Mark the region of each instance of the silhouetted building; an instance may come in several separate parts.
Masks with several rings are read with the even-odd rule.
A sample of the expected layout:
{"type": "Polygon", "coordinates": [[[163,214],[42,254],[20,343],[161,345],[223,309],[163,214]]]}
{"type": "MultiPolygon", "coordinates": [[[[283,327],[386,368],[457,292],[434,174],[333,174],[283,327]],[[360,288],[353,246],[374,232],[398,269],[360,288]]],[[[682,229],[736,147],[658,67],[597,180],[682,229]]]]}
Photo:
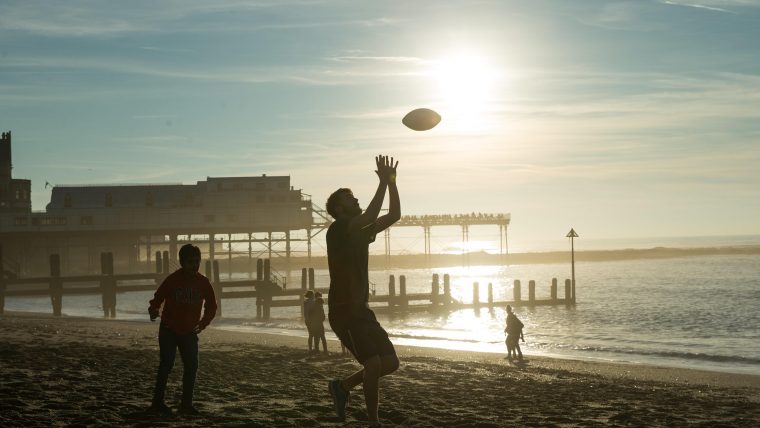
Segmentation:
{"type": "MultiPolygon", "coordinates": [[[[291,240],[309,240],[314,223],[310,198],[290,185],[290,176],[210,177],[194,184],[118,185],[55,185],[45,212],[32,212],[30,198],[31,180],[16,180],[11,177],[11,138],[9,132],[3,133],[0,148],[0,235],[4,249],[5,268],[16,273],[45,273],[49,254],[59,253],[63,270],[95,271],[99,269],[100,251],[114,252],[117,265],[137,268],[139,262],[151,262],[155,250],[168,250],[172,259],[176,260],[178,237],[209,245],[203,249],[205,258],[215,258],[215,253],[221,250],[220,242],[228,243],[231,237],[238,247],[248,243],[248,256],[252,254],[252,242],[268,249],[265,257],[273,255],[291,257],[291,240]],[[305,230],[307,238],[292,238],[291,231],[305,230]],[[257,239],[252,235],[261,233],[266,237],[257,239]]],[[[231,256],[232,250],[227,244],[224,256],[231,256]]]]}

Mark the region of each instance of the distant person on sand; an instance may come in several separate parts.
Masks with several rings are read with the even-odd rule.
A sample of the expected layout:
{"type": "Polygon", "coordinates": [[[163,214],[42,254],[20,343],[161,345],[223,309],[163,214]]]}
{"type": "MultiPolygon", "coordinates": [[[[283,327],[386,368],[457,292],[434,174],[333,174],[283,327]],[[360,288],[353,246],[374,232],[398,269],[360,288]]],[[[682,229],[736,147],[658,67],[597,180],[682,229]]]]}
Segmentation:
{"type": "Polygon", "coordinates": [[[320,292],[316,292],[313,307],[310,313],[311,321],[314,337],[314,346],[315,352],[319,352],[319,342],[321,341],[324,354],[327,353],[327,346],[325,334],[324,323],[326,318],[324,310],[324,300],[320,292]]]}
{"type": "Polygon", "coordinates": [[[328,304],[330,325],[342,344],[344,344],[364,368],[345,378],[329,381],[329,389],[338,417],[345,421],[345,409],[348,402],[350,390],[362,383],[370,427],[379,425],[378,411],[379,401],[379,378],[397,370],[399,363],[395,350],[385,330],[381,327],[369,306],[368,253],[369,244],[374,242],[376,234],[386,229],[400,219],[400,204],[396,181],[396,170],[398,163],[385,156],[379,156],[375,158],[379,183],[375,194],[364,213],[350,189],[342,188],[331,194],[326,203],[326,210],[336,220],[330,226],[326,235],[330,281],[328,304]],[[390,196],[388,214],[378,217],[387,190],[390,196]]]}
{"type": "Polygon", "coordinates": [[[314,293],[312,290],[308,290],[304,295],[305,299],[303,305],[303,312],[304,322],[306,326],[308,335],[308,349],[311,353],[317,345],[316,341],[318,340],[314,334],[314,330],[312,324],[312,318],[311,314],[314,307],[315,300],[314,297],[314,293]]]}
{"type": "Polygon", "coordinates": [[[194,415],[199,413],[193,405],[193,393],[198,365],[198,334],[207,327],[216,314],[217,306],[214,291],[208,279],[198,272],[201,258],[200,248],[187,243],[179,251],[181,268],[166,277],[155,293],[148,310],[151,321],[161,316],[159,332],[160,362],[156,379],[153,401],[150,410],[162,414],[172,414],[164,402],[165,390],[169,374],[173,367],[178,348],[183,364],[183,386],[181,403],[179,409],[180,413],[194,415]],[[164,310],[159,311],[162,305],[164,310]]]}
{"type": "Polygon", "coordinates": [[[508,357],[511,361],[513,355],[520,360],[524,359],[519,345],[520,338],[524,343],[524,338],[522,330],[524,326],[522,322],[517,317],[512,310],[511,305],[507,305],[507,313],[506,326],[504,331],[507,335],[506,342],[508,353],[508,357]]]}

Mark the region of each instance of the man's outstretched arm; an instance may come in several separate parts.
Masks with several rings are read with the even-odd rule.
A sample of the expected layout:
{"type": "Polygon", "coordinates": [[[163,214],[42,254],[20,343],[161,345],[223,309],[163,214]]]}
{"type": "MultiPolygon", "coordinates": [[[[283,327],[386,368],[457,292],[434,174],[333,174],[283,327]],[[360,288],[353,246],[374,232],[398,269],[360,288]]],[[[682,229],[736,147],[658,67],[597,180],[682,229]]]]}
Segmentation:
{"type": "Polygon", "coordinates": [[[377,220],[382,204],[388,184],[389,176],[388,167],[389,169],[389,157],[381,155],[375,158],[377,170],[375,171],[379,178],[378,187],[374,196],[364,212],[350,221],[349,229],[360,229],[372,224],[377,220]]]}
{"type": "Polygon", "coordinates": [[[398,162],[397,160],[394,165],[392,158],[388,168],[389,213],[378,218],[376,222],[375,232],[377,233],[386,229],[401,218],[400,205],[400,200],[396,182],[396,174],[398,162]]]}

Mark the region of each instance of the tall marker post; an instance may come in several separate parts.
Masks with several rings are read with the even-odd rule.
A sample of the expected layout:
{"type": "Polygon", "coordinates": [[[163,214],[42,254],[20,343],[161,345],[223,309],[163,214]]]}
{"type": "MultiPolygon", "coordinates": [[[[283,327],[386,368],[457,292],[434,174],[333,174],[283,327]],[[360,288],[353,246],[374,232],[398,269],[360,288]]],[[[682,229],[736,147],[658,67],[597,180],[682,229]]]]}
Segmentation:
{"type": "Polygon", "coordinates": [[[566,236],[566,237],[570,238],[571,242],[571,265],[572,273],[571,296],[572,302],[574,305],[576,301],[575,284],[575,278],[574,255],[574,238],[579,237],[572,227],[570,231],[566,236]]]}

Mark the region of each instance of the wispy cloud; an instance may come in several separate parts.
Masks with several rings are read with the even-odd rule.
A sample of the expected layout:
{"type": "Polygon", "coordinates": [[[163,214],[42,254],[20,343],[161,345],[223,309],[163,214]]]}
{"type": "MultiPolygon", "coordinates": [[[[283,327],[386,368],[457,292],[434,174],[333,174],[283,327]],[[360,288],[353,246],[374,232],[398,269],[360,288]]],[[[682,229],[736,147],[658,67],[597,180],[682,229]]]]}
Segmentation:
{"type": "Polygon", "coordinates": [[[272,65],[266,66],[247,66],[199,65],[192,68],[171,66],[163,63],[128,61],[118,58],[92,57],[80,58],[44,56],[46,57],[16,57],[6,60],[3,64],[7,72],[19,74],[32,74],[44,72],[56,73],[67,70],[72,71],[97,71],[121,74],[132,74],[171,79],[197,80],[215,82],[259,84],[281,82],[307,85],[326,86],[367,84],[369,79],[385,79],[419,75],[420,72],[413,69],[381,69],[370,67],[344,67],[332,68],[316,64],[285,66],[272,65]]]}
{"type": "Polygon", "coordinates": [[[695,3],[691,3],[669,0],[663,0],[662,3],[670,5],[688,7],[707,10],[712,11],[728,13],[735,13],[726,9],[702,4],[695,3]]]}
{"type": "Polygon", "coordinates": [[[86,0],[61,2],[45,2],[27,0],[4,2],[0,7],[0,30],[19,31],[49,36],[70,37],[107,37],[138,33],[155,33],[219,31],[238,32],[242,31],[283,30],[302,28],[345,27],[349,26],[372,27],[391,25],[400,21],[394,18],[378,17],[339,19],[315,19],[299,21],[278,20],[271,22],[249,22],[238,24],[213,20],[199,21],[200,16],[214,17],[224,13],[229,14],[256,13],[263,9],[284,13],[293,8],[306,9],[323,5],[323,1],[288,0],[276,1],[241,1],[233,0],[209,2],[197,0],[176,1],[170,0],[155,2],[138,1],[125,3],[105,3],[86,0]]]}

